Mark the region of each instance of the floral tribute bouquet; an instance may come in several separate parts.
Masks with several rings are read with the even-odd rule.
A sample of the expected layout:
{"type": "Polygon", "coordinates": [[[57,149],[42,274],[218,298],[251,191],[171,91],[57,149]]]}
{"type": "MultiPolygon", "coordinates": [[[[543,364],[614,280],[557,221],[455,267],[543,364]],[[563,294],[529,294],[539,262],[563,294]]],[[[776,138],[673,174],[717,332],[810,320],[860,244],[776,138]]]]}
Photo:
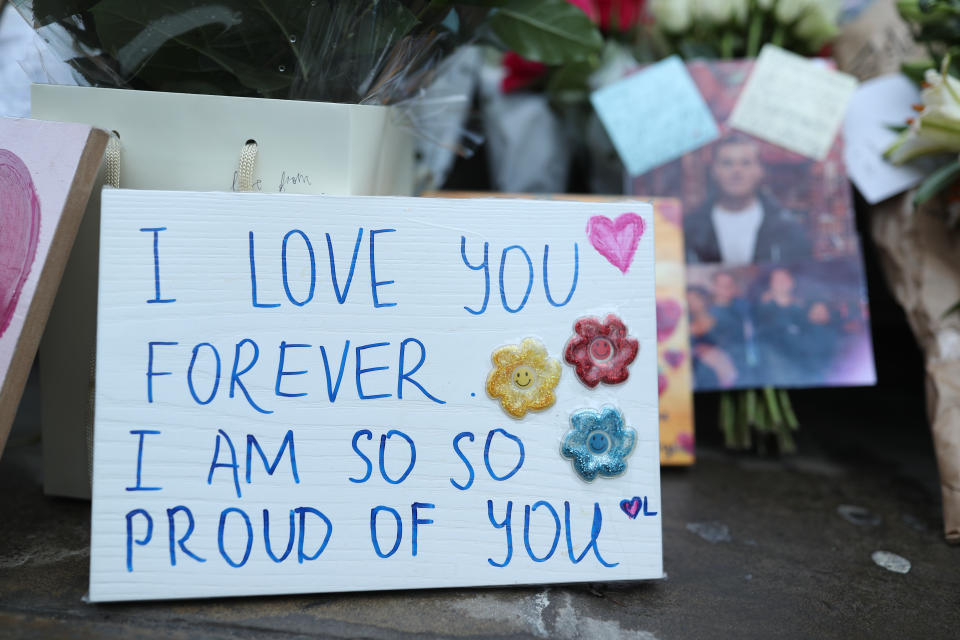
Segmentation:
{"type": "Polygon", "coordinates": [[[553,100],[581,100],[590,86],[589,77],[606,65],[620,71],[628,55],[636,62],[650,62],[674,53],[686,58],[730,59],[757,56],[762,45],[769,42],[804,55],[822,54],[826,44],[836,35],[840,6],[839,0],[650,0],[566,0],[580,9],[597,25],[603,40],[592,38],[587,44],[589,56],[562,64],[545,60],[536,61],[516,50],[507,52],[501,61],[506,71],[500,88],[507,93],[519,90],[546,91],[553,100]]]}
{"type": "MultiPolygon", "coordinates": [[[[589,92],[602,84],[602,77],[610,74],[619,79],[621,68],[637,66],[632,46],[646,41],[643,35],[649,21],[645,0],[562,0],[565,5],[563,12],[578,15],[590,25],[592,34],[580,40],[583,56],[564,60],[530,57],[523,49],[508,47],[506,53],[489,52],[488,61],[481,73],[480,84],[484,122],[488,143],[489,168],[494,189],[505,192],[559,193],[567,190],[571,164],[583,165],[591,115],[589,92]]],[[[605,190],[589,189],[601,193],[605,190]]]]}
{"type": "MultiPolygon", "coordinates": [[[[831,39],[837,34],[841,3],[834,0],[568,0],[596,24],[603,38],[602,46],[585,58],[569,64],[546,64],[532,61],[514,51],[499,59],[499,82],[492,91],[488,82],[485,90],[489,136],[491,174],[499,190],[552,192],[563,191],[586,175],[589,190],[598,193],[623,193],[623,168],[604,130],[592,112],[587,99],[591,91],[618,80],[643,65],[677,53],[684,59],[742,59],[756,56],[763,45],[770,43],[803,55],[827,55],[831,39]],[[540,158],[529,150],[551,149],[540,158]],[[568,177],[571,165],[582,171],[568,177]],[[511,158],[526,157],[526,161],[511,163],[511,158]],[[506,125],[515,118],[516,127],[506,125]]],[[[721,398],[719,424],[730,448],[759,448],[773,434],[778,452],[793,451],[792,433],[798,425],[786,391],[770,388],[723,393],[721,398]]],[[[714,104],[708,94],[716,94],[716,107],[729,112],[740,90],[725,93],[723,87],[711,85],[712,77],[696,77],[696,81],[709,104],[714,104]],[[729,97],[729,110],[718,103],[729,97]]],[[[803,170],[806,164],[795,154],[770,146],[765,161],[803,170]]],[[[634,192],[639,195],[682,195],[673,191],[653,190],[634,192]]],[[[825,193],[815,190],[806,204],[822,209],[815,200],[825,198],[825,193]]],[[[835,245],[823,242],[825,253],[835,245]]],[[[698,184],[687,184],[684,189],[696,189],[698,184]]],[[[838,235],[833,228],[823,237],[838,235]]],[[[837,182],[847,184],[841,173],[837,182]]]]}
{"type": "MultiPolygon", "coordinates": [[[[960,58],[960,4],[944,0],[902,0],[897,4],[901,14],[913,24],[915,37],[927,48],[929,59],[910,62],[905,65],[907,74],[920,81],[922,87],[921,104],[915,105],[916,115],[903,126],[899,137],[885,153],[885,157],[894,164],[902,164],[924,155],[949,153],[960,154],[960,71],[955,62],[960,58]]],[[[915,193],[913,204],[921,204],[952,186],[960,175],[960,157],[946,164],[930,175],[915,193]]],[[[955,226],[960,217],[960,199],[956,193],[951,193],[947,209],[950,225],[955,226]]]]}
{"type": "Polygon", "coordinates": [[[757,57],[762,45],[768,42],[803,55],[821,54],[826,44],[838,34],[837,23],[841,8],[839,0],[652,0],[650,10],[668,49],[686,58],[699,58],[720,59],[757,57]]]}
{"type": "Polygon", "coordinates": [[[125,0],[11,0],[43,38],[75,68],[80,82],[97,86],[367,104],[394,104],[414,95],[432,81],[438,65],[458,44],[477,38],[518,52],[528,59],[554,64],[583,60],[599,46],[599,37],[588,17],[562,0],[377,0],[350,2],[335,0],[166,0],[162,2],[129,2],[125,0]]]}
{"type": "MultiPolygon", "coordinates": [[[[840,0],[651,0],[650,7],[657,49],[665,54],[677,54],[688,60],[696,58],[710,60],[754,58],[765,44],[773,44],[802,55],[829,55],[830,42],[837,34],[841,8],[840,0]]],[[[765,440],[772,436],[779,453],[792,453],[795,449],[792,433],[800,427],[786,390],[767,387],[720,394],[718,422],[728,448],[739,449],[757,448],[763,454],[765,440]]],[[[712,64],[741,64],[743,63],[704,63],[690,68],[691,74],[719,122],[723,122],[735,103],[739,93],[717,83],[712,64]]],[[[786,166],[800,163],[797,155],[767,144],[764,159],[766,163],[786,166]]],[[[703,184],[697,181],[684,184],[684,191],[703,189],[703,184]]],[[[810,205],[825,193],[811,193],[810,205]]],[[[836,235],[836,229],[828,229],[824,235],[836,235]]],[[[831,155],[838,156],[840,152],[836,145],[831,155]]],[[[710,150],[702,149],[690,155],[695,156],[710,150]]]]}
{"type": "Polygon", "coordinates": [[[928,410],[941,480],[945,539],[960,544],[960,391],[956,382],[960,379],[960,255],[960,109],[960,67],[960,4],[949,0],[902,0],[897,4],[901,13],[912,25],[916,39],[926,48],[930,58],[905,64],[906,74],[915,76],[922,70],[921,103],[915,106],[916,113],[884,155],[893,163],[904,163],[922,155],[945,154],[954,158],[929,175],[911,195],[890,200],[875,207],[871,217],[873,233],[891,289],[905,311],[915,337],[924,352],[928,410]]]}
{"type": "MultiPolygon", "coordinates": [[[[720,391],[718,425],[728,448],[784,453],[795,452],[794,432],[800,427],[786,390],[779,386],[807,387],[868,382],[869,356],[869,316],[866,311],[850,187],[843,169],[843,143],[837,138],[823,161],[816,161],[768,142],[749,142],[765,172],[758,192],[763,200],[793,213],[810,244],[810,256],[734,267],[697,254],[686,272],[695,386],[696,391],[720,391]],[[789,274],[793,287],[789,302],[778,306],[766,304],[773,296],[773,275],[780,270],[789,274]]],[[[680,198],[689,221],[698,219],[718,194],[712,168],[718,147],[709,144],[632,180],[633,194],[662,193],[680,198]]],[[[727,122],[754,67],[751,60],[699,60],[687,63],[687,69],[714,118],[719,123],[727,122]]],[[[698,245],[696,234],[687,223],[687,251],[698,245]]],[[[726,124],[720,127],[726,136],[731,133],[726,124]]]]}
{"type": "Polygon", "coordinates": [[[646,0],[567,0],[569,5],[577,9],[596,25],[597,30],[585,44],[588,55],[579,60],[564,62],[537,61],[517,50],[506,51],[501,61],[505,71],[500,87],[505,94],[520,90],[545,91],[555,100],[574,101],[586,101],[589,86],[588,79],[590,75],[616,55],[618,48],[638,41],[642,26],[650,21],[645,9],[646,0]]]}

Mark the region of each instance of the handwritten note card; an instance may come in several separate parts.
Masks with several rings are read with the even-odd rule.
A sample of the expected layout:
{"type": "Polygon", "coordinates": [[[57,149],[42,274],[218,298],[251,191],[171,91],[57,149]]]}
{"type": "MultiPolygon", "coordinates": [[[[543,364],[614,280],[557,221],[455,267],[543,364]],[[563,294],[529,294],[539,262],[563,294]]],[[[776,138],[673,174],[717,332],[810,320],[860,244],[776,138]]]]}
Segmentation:
{"type": "Polygon", "coordinates": [[[884,152],[899,136],[890,126],[901,125],[916,114],[912,105],[920,103],[920,93],[915,84],[902,74],[896,73],[874,78],[861,84],[851,100],[844,124],[844,161],[849,176],[868,203],[874,204],[906,190],[918,184],[937,167],[939,159],[930,157],[918,159],[906,165],[892,165],[883,158],[884,152]]]}
{"type": "Polygon", "coordinates": [[[808,59],[767,44],[763,49],[728,122],[732,127],[796,152],[818,160],[824,160],[843,120],[847,104],[857,86],[856,78],[830,69],[820,62],[808,59]]]}
{"type": "Polygon", "coordinates": [[[638,175],[674,159],[715,139],[719,133],[710,111],[680,58],[673,56],[591,94],[591,101],[625,166],[630,175],[638,175]]]}
{"type": "Polygon", "coordinates": [[[650,204],[352,197],[107,190],[103,193],[90,596],[95,601],[532,583],[630,580],[662,577],[653,219],[650,204]]]}

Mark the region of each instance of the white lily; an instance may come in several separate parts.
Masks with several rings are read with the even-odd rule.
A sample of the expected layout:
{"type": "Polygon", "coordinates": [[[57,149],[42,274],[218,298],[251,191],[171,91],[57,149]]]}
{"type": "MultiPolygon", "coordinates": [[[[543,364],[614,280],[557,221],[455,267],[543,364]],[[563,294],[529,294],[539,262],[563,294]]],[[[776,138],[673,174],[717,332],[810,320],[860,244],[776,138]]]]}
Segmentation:
{"type": "Polygon", "coordinates": [[[840,3],[836,1],[826,0],[818,2],[810,2],[800,18],[795,28],[796,35],[805,40],[812,49],[817,49],[824,43],[837,35],[838,30],[836,25],[841,9],[840,3]]]}
{"type": "Polygon", "coordinates": [[[687,30],[692,22],[691,0],[653,0],[650,5],[650,10],[658,25],[670,33],[681,33],[687,30]]]}
{"type": "Polygon", "coordinates": [[[773,7],[776,19],[783,24],[789,24],[797,20],[809,18],[816,22],[830,22],[835,23],[841,8],[839,0],[778,0],[774,1],[768,0],[765,2],[760,2],[758,6],[762,9],[773,7]]]}
{"type": "Polygon", "coordinates": [[[930,69],[925,72],[925,87],[921,94],[922,108],[909,126],[885,152],[885,157],[895,164],[902,164],[924,154],[947,152],[960,152],[960,81],[947,73],[949,60],[945,60],[941,72],[930,69]]]}
{"type": "Polygon", "coordinates": [[[776,18],[780,23],[785,24],[791,23],[799,17],[807,8],[811,0],[777,0],[774,7],[774,14],[776,18]]]}
{"type": "Polygon", "coordinates": [[[747,0],[695,0],[691,5],[691,13],[694,21],[701,20],[716,24],[724,24],[731,20],[741,23],[745,21],[749,8],[747,0]]]}

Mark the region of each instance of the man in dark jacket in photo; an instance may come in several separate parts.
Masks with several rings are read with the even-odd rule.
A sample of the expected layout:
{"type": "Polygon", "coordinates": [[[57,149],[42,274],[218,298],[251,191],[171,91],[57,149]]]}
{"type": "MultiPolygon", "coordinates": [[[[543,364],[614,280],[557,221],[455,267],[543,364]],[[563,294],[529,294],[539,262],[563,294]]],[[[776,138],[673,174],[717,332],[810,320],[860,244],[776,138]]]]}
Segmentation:
{"type": "Polygon", "coordinates": [[[701,207],[684,216],[684,232],[688,263],[720,263],[731,266],[763,262],[787,262],[811,258],[812,249],[807,230],[800,216],[780,206],[774,198],[760,191],[765,175],[758,144],[746,136],[735,134],[716,143],[710,173],[717,194],[701,207]]]}

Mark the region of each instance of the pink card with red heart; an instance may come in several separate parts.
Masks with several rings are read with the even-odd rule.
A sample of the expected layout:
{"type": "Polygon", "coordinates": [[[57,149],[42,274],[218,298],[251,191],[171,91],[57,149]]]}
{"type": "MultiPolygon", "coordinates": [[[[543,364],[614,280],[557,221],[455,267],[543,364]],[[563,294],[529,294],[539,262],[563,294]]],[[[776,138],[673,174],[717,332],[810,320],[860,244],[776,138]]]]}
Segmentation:
{"type": "Polygon", "coordinates": [[[0,454],[3,449],[41,334],[106,144],[106,134],[85,125],[51,123],[22,119],[4,119],[0,120],[0,454]]]}

